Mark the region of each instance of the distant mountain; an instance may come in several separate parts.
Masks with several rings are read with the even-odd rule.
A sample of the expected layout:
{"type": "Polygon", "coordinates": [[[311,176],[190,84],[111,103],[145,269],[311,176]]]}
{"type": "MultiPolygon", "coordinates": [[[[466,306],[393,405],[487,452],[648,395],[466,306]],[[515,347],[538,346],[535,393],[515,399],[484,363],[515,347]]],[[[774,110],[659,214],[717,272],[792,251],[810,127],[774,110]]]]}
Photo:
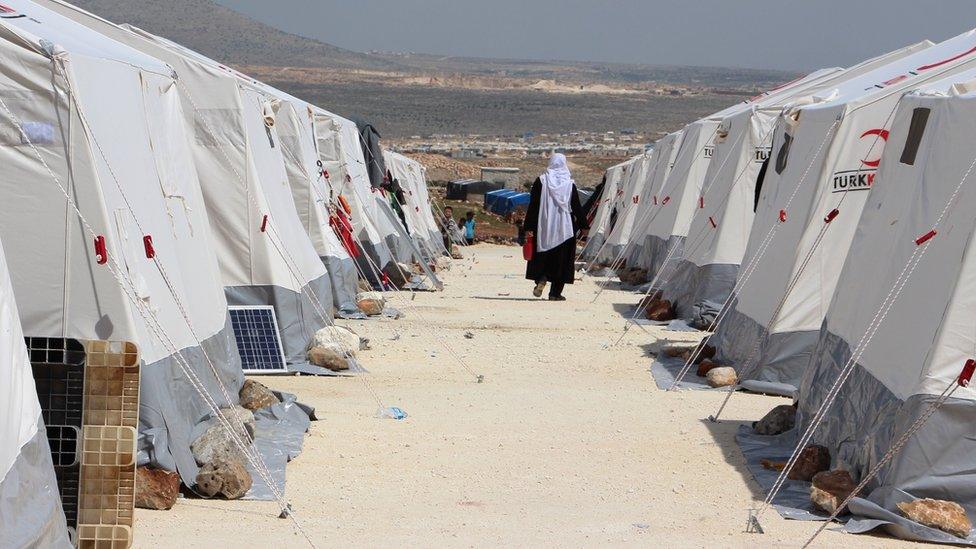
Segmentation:
{"type": "Polygon", "coordinates": [[[257,65],[395,71],[404,69],[401,65],[391,60],[352,51],[319,41],[284,32],[208,0],[75,0],[71,3],[116,23],[128,23],[176,41],[224,63],[239,65],[257,65]]]}
{"type": "Polygon", "coordinates": [[[76,5],[117,23],[129,23],[187,46],[217,60],[231,65],[309,68],[351,71],[374,71],[407,74],[455,74],[561,80],[580,83],[613,83],[626,85],[644,82],[654,82],[727,89],[761,89],[793,78],[794,74],[778,71],[700,67],[662,66],[585,62],[488,59],[417,54],[355,52],[320,41],[284,32],[209,0],[73,0],[76,5]]]}

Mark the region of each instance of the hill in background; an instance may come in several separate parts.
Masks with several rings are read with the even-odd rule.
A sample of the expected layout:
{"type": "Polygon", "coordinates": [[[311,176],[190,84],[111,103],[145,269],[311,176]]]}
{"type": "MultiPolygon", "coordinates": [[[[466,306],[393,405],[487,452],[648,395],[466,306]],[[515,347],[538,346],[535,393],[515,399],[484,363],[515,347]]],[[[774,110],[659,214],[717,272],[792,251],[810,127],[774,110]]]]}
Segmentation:
{"type": "MultiPolygon", "coordinates": [[[[358,52],[282,31],[208,0],[73,0],[78,6],[118,23],[129,23],[173,40],[322,107],[348,117],[361,116],[373,122],[388,143],[414,147],[416,135],[443,150],[456,150],[489,135],[512,141],[527,133],[546,136],[552,143],[566,143],[584,133],[599,141],[604,132],[636,134],[632,142],[635,148],[696,119],[749,97],[758,91],[795,78],[795,74],[762,70],[576,62],[470,58],[394,52],[358,52]]],[[[520,165],[536,157],[508,152],[501,156],[489,154],[432,171],[445,179],[484,165],[520,165]]],[[[580,164],[580,175],[597,181],[604,168],[635,149],[624,149],[618,155],[604,153],[580,164]]]]}

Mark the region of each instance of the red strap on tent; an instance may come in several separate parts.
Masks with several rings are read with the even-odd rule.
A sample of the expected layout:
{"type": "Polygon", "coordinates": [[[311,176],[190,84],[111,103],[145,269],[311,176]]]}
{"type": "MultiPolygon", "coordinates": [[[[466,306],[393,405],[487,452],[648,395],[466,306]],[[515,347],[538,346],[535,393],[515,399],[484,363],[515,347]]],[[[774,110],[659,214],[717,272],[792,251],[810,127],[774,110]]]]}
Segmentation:
{"type": "Polygon", "coordinates": [[[391,281],[389,277],[386,273],[383,273],[382,278],[382,284],[385,286],[389,286],[391,285],[391,281]]]}
{"type": "Polygon", "coordinates": [[[143,240],[144,246],[147,259],[153,259],[156,255],[153,244],[152,235],[144,235],[143,240]]]}
{"type": "Polygon", "coordinates": [[[632,199],[634,204],[639,204],[639,196],[634,195],[632,199]]]}
{"type": "Polygon", "coordinates": [[[108,260],[108,255],[105,237],[103,235],[99,235],[94,238],[94,246],[97,264],[102,265],[106,264],[108,260]]]}
{"type": "Polygon", "coordinates": [[[781,209],[779,213],[779,219],[781,223],[785,223],[787,219],[787,214],[786,210],[781,209]]]}
{"type": "Polygon", "coordinates": [[[415,210],[418,212],[420,212],[420,209],[418,205],[416,208],[415,206],[415,210]]]}
{"type": "Polygon", "coordinates": [[[704,209],[704,198],[705,197],[701,196],[699,198],[699,207],[700,209],[704,209]]]}
{"type": "Polygon", "coordinates": [[[827,224],[831,223],[839,214],[839,210],[837,209],[833,209],[832,211],[828,213],[826,217],[824,218],[824,222],[827,224]]]}
{"type": "Polygon", "coordinates": [[[958,381],[958,385],[962,387],[968,387],[973,376],[976,371],[976,360],[972,359],[968,359],[965,364],[962,371],[959,376],[958,381]]]}
{"type": "Polygon", "coordinates": [[[262,223],[261,225],[261,229],[260,229],[262,233],[266,232],[268,223],[268,216],[266,213],[263,217],[262,223]]]}
{"type": "Polygon", "coordinates": [[[921,236],[915,240],[916,245],[920,246],[937,235],[937,231],[934,229],[921,236]]]}
{"type": "Polygon", "coordinates": [[[353,230],[351,222],[346,215],[345,210],[337,209],[335,215],[330,216],[329,222],[334,231],[339,238],[343,246],[353,259],[360,257],[360,251],[352,234],[353,230]]]}
{"type": "Polygon", "coordinates": [[[670,196],[666,196],[662,201],[662,206],[668,204],[666,203],[670,202],[670,196]]]}
{"type": "Polygon", "coordinates": [[[330,175],[328,171],[329,170],[322,170],[322,174],[325,179],[330,179],[330,175]]]}
{"type": "Polygon", "coordinates": [[[656,195],[654,195],[653,198],[653,204],[656,205],[658,204],[658,200],[656,195]]]}
{"type": "Polygon", "coordinates": [[[717,228],[717,224],[714,219],[713,217],[709,216],[709,221],[713,228],[717,228]]]}

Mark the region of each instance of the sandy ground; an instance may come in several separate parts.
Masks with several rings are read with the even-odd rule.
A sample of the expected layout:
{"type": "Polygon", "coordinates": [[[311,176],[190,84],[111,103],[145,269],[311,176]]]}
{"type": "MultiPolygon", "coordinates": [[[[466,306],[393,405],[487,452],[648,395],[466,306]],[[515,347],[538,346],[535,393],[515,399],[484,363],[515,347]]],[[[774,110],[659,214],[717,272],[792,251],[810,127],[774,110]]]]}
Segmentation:
{"type": "MultiPolygon", "coordinates": [[[[641,331],[631,331],[622,345],[608,348],[621,332],[624,322],[618,310],[637,301],[635,294],[610,289],[592,304],[598,281],[589,278],[566,289],[567,303],[532,300],[518,248],[478,245],[445,274],[446,292],[393,298],[393,305],[406,312],[407,319],[347,323],[372,340],[373,350],[362,355],[370,383],[387,406],[401,406],[411,416],[403,421],[375,418],[377,407],[361,378],[263,378],[264,383],[295,394],[317,408],[321,421],[314,423],[302,454],[288,467],[288,496],[303,527],[319,547],[643,546],[656,542],[668,547],[797,547],[817,528],[814,523],[786,521],[771,511],[764,517],[765,535],[743,533],[748,509],[764,497],[747,473],[732,436],[741,421],[753,421],[784,400],[742,393],[733,399],[721,424],[702,421],[718,407],[722,394],[701,392],[666,393],[657,389],[650,375],[646,348],[654,339],[641,331]],[[479,385],[452,356],[445,344],[486,380],[479,385]]],[[[138,547],[308,547],[290,521],[279,519],[272,503],[183,500],[170,512],[137,511],[136,539],[138,547]]],[[[882,537],[849,535],[827,531],[817,540],[820,547],[852,545],[871,547],[909,545],[882,537]]]]}

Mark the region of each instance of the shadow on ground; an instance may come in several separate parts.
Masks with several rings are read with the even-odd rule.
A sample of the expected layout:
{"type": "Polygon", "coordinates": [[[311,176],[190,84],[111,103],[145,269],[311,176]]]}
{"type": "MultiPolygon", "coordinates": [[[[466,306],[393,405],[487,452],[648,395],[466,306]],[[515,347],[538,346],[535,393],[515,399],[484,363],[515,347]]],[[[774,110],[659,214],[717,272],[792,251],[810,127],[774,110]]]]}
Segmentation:
{"type": "Polygon", "coordinates": [[[709,432],[726,461],[730,465],[742,476],[744,483],[749,489],[753,499],[763,500],[766,494],[756,481],[747,466],[746,461],[735,440],[735,436],[740,427],[744,425],[751,425],[751,422],[719,419],[716,423],[704,418],[699,420],[709,432]]]}

